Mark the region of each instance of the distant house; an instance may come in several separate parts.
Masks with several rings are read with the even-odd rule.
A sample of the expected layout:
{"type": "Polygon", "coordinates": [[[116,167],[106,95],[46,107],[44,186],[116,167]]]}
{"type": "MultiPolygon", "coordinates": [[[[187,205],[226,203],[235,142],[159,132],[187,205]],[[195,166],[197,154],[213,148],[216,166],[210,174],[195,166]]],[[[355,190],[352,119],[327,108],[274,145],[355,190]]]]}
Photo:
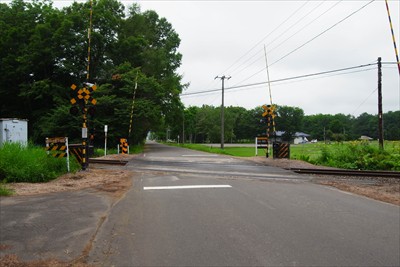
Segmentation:
{"type": "MultiPolygon", "coordinates": [[[[302,132],[296,132],[294,135],[294,139],[292,140],[294,144],[300,144],[309,142],[308,137],[309,139],[310,135],[302,132]]],[[[276,140],[277,142],[281,142],[283,141],[283,137],[285,133],[285,131],[276,131],[276,140]]],[[[274,140],[274,137],[272,137],[271,140],[274,140]]]]}
{"type": "Polygon", "coordinates": [[[295,133],[294,144],[300,144],[309,142],[307,138],[308,137],[310,137],[310,135],[302,132],[297,132],[295,133]]]}
{"type": "Polygon", "coordinates": [[[364,141],[369,141],[373,140],[373,138],[366,136],[362,136],[358,139],[364,141]]]}

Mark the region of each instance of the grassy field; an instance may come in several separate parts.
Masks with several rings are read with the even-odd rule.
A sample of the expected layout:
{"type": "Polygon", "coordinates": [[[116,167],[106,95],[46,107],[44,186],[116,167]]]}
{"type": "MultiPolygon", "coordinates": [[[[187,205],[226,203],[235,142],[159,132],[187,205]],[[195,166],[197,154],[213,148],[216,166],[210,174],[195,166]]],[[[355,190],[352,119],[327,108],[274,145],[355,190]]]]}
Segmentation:
{"type": "MultiPolygon", "coordinates": [[[[325,144],[323,143],[290,145],[290,158],[306,161],[315,164],[350,169],[381,170],[395,170],[400,171],[400,141],[386,141],[384,145],[384,151],[380,151],[378,142],[363,142],[356,141],[352,142],[325,144]]],[[[223,150],[206,144],[186,144],[182,147],[207,152],[243,157],[250,157],[255,156],[255,147],[227,147],[223,150]]],[[[258,156],[265,157],[265,149],[258,149],[258,156]]],[[[270,148],[270,158],[272,151],[270,148]]]]}
{"type": "MultiPolygon", "coordinates": [[[[181,147],[212,153],[222,154],[235,156],[242,157],[255,157],[255,146],[249,147],[225,147],[223,151],[221,148],[212,147],[206,144],[185,144],[181,147]]],[[[291,158],[296,159],[300,159],[304,156],[308,156],[312,158],[315,158],[321,155],[321,145],[317,144],[303,144],[301,145],[291,145],[290,150],[291,158]]],[[[266,149],[258,149],[257,156],[264,157],[266,156],[266,149]]],[[[272,153],[272,145],[270,148],[270,157],[272,153]]]]}

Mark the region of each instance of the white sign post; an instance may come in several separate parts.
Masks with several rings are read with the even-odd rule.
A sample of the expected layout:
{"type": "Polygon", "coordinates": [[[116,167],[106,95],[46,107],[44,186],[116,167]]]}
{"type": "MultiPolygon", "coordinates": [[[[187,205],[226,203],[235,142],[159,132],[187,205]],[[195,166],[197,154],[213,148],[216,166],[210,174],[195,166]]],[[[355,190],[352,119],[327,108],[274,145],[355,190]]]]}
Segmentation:
{"type": "Polygon", "coordinates": [[[105,139],[105,145],[104,152],[104,156],[106,156],[107,152],[106,154],[107,148],[107,139],[108,125],[104,125],[105,139]]]}
{"type": "Polygon", "coordinates": [[[65,137],[66,150],[67,164],[67,171],[70,172],[70,165],[69,152],[69,148],[68,137],[65,137]]]}

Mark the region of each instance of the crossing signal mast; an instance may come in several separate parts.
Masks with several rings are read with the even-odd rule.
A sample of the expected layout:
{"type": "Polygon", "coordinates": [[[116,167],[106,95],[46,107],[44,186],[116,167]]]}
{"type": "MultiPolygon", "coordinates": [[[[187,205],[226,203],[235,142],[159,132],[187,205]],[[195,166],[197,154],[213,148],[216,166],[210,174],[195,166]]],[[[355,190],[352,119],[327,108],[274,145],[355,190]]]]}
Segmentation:
{"type": "Polygon", "coordinates": [[[98,101],[92,97],[91,93],[97,89],[97,85],[90,83],[90,71],[91,49],[91,34],[92,26],[93,4],[93,0],[90,0],[90,13],[88,33],[88,51],[86,71],[86,81],[83,85],[83,88],[77,89],[78,88],[74,83],[71,87],[72,91],[76,92],[76,97],[71,98],[70,102],[73,106],[70,110],[70,114],[77,115],[80,111],[82,114],[82,141],[81,158],[80,156],[81,162],[82,170],[86,170],[88,166],[88,155],[89,147],[88,128],[87,126],[88,122],[87,118],[88,114],[93,116],[95,111],[94,107],[98,101]],[[75,104],[79,103],[79,109],[75,104]],[[88,106],[89,102],[93,106],[88,106]]]}
{"type": "Polygon", "coordinates": [[[262,108],[264,109],[264,113],[261,115],[265,118],[266,118],[267,127],[266,134],[266,156],[268,159],[269,155],[269,142],[270,134],[271,122],[273,126],[273,132],[275,135],[274,117],[275,119],[275,106],[273,105],[263,105],[262,108]]]}
{"type": "Polygon", "coordinates": [[[270,103],[269,105],[263,105],[262,108],[264,109],[264,113],[262,115],[266,120],[267,125],[266,136],[266,156],[268,159],[269,155],[269,142],[271,126],[272,126],[272,132],[275,137],[276,132],[275,127],[275,122],[274,118],[276,117],[276,107],[277,106],[273,105],[272,98],[272,94],[270,82],[269,71],[267,58],[266,47],[264,44],[264,53],[265,57],[267,74],[268,86],[269,93],[270,103]]]}

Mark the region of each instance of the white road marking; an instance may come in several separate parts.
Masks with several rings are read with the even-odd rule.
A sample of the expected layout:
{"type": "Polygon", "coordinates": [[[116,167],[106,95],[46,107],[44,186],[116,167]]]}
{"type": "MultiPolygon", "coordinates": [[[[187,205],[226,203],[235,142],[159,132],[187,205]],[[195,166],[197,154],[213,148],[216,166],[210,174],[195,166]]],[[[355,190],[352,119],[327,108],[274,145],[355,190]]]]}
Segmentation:
{"type": "Polygon", "coordinates": [[[203,155],[193,154],[190,154],[186,155],[180,155],[183,157],[218,157],[218,156],[217,154],[203,155]]]}
{"type": "Polygon", "coordinates": [[[143,187],[144,190],[157,190],[174,189],[194,189],[213,188],[231,188],[231,186],[229,185],[184,185],[182,186],[159,186],[143,187]]]}

